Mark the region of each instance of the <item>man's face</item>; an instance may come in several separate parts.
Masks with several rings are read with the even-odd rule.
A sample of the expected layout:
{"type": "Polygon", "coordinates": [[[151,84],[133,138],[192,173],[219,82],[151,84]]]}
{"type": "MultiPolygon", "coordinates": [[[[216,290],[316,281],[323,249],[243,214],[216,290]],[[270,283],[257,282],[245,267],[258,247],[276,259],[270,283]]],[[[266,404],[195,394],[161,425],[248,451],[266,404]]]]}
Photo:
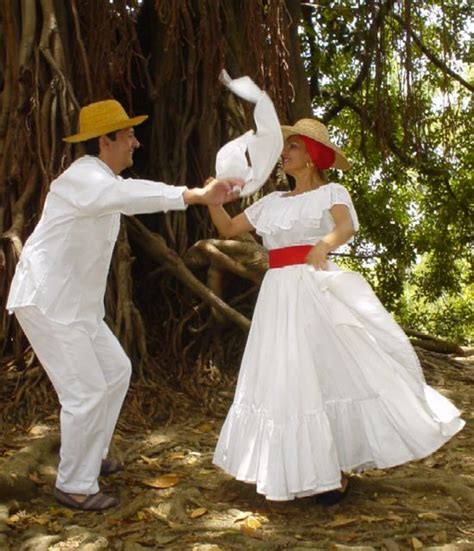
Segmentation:
{"type": "Polygon", "coordinates": [[[133,152],[141,145],[135,137],[134,128],[127,128],[116,132],[116,139],[112,140],[106,136],[108,162],[116,174],[120,174],[124,170],[132,166],[133,164],[133,152]]]}

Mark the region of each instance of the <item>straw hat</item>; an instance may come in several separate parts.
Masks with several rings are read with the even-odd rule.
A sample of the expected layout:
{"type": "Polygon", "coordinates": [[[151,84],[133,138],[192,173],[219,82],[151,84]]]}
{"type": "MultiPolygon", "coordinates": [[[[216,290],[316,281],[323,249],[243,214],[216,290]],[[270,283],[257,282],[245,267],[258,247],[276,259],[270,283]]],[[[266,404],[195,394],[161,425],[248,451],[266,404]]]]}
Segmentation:
{"type": "Polygon", "coordinates": [[[119,130],[136,126],[140,124],[148,118],[148,115],[144,115],[130,118],[119,102],[115,100],[106,100],[89,104],[80,110],[79,119],[79,133],[63,138],[64,142],[75,143],[85,141],[97,137],[119,130]]]}
{"type": "Polygon", "coordinates": [[[340,149],[330,141],[327,127],[322,123],[314,119],[306,118],[298,121],[292,126],[281,126],[283,136],[285,140],[289,137],[295,135],[302,135],[312,139],[332,149],[336,154],[334,163],[331,168],[337,168],[341,170],[346,170],[350,168],[350,164],[340,149]]]}

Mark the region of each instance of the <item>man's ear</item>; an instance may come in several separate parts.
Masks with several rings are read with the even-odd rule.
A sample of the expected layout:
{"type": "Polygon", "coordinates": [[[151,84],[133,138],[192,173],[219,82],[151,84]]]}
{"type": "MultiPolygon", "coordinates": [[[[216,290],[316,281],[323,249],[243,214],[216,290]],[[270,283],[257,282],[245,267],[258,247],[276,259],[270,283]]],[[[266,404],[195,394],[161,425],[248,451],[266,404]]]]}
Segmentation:
{"type": "Polygon", "coordinates": [[[101,150],[108,148],[111,140],[105,135],[103,135],[99,137],[99,146],[101,150]]]}

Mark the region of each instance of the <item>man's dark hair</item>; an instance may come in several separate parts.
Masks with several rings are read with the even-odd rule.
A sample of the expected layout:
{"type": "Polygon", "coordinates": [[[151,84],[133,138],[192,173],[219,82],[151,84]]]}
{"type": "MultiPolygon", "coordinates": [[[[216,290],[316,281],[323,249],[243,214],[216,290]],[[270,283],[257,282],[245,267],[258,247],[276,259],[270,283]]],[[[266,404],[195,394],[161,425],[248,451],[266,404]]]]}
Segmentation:
{"type": "MultiPolygon", "coordinates": [[[[97,137],[81,142],[84,148],[87,155],[98,156],[100,152],[99,137],[97,137]]],[[[114,142],[117,138],[116,131],[109,133],[105,135],[114,142]]]]}

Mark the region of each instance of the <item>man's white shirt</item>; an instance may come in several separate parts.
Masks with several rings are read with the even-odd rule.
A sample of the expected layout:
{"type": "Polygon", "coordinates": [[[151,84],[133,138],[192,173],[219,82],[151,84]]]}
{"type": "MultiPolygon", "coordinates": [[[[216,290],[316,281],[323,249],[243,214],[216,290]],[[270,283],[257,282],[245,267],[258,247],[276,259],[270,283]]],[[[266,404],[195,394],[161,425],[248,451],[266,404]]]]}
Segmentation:
{"type": "Polygon", "coordinates": [[[121,213],[128,215],[173,210],[182,210],[186,208],[183,197],[186,186],[172,186],[159,182],[135,179],[124,179],[114,174],[106,164],[95,156],[84,156],[77,160],[51,184],[40,221],[24,245],[11,285],[7,306],[10,312],[25,306],[35,306],[51,320],[65,324],[80,323],[88,333],[93,333],[104,316],[104,296],[111,258],[119,230],[121,213]]]}

